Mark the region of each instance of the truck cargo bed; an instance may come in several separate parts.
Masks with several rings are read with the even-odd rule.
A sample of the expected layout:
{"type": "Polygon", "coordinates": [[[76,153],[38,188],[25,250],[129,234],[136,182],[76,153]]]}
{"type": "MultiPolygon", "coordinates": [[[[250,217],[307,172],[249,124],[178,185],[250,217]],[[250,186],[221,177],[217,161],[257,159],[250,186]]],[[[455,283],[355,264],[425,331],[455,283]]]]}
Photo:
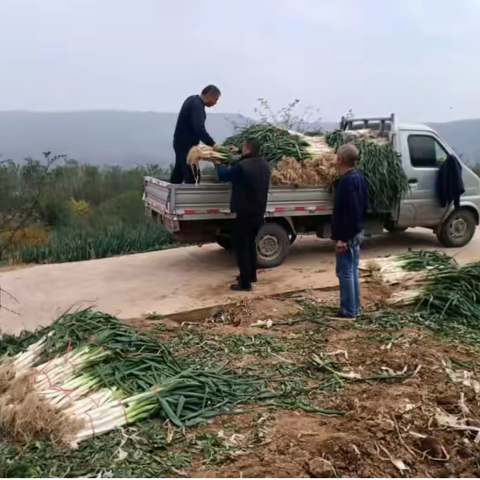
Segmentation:
{"type": "MultiPolygon", "coordinates": [[[[230,212],[230,203],[231,189],[230,185],[216,182],[213,177],[202,178],[202,183],[198,185],[174,184],[150,177],[145,177],[145,203],[148,208],[163,215],[175,216],[179,219],[192,220],[212,220],[218,218],[224,218],[232,216],[230,212]]],[[[266,216],[297,216],[331,214],[333,209],[333,196],[325,187],[308,187],[272,186],[269,192],[266,216]]]]}

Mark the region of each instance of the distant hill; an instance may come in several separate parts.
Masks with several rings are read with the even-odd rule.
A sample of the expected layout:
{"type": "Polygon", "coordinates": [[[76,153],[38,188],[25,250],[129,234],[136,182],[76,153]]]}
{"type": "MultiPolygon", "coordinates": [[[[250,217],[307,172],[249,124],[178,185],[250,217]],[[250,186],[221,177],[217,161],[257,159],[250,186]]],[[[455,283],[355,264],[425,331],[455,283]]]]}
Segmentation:
{"type": "MultiPolygon", "coordinates": [[[[7,158],[18,161],[28,156],[40,157],[44,151],[51,151],[55,154],[64,154],[83,163],[129,166],[136,164],[158,164],[167,166],[174,161],[172,143],[177,114],[167,113],[109,111],[91,111],[87,112],[44,113],[30,112],[0,112],[0,154],[3,159],[7,158]]],[[[231,134],[233,127],[229,121],[239,120],[239,115],[219,114],[209,114],[207,122],[207,127],[216,140],[221,141],[231,134]]]]}
{"type": "MultiPolygon", "coordinates": [[[[0,157],[19,161],[28,156],[41,157],[43,151],[51,151],[56,154],[65,154],[84,163],[127,166],[153,164],[167,166],[174,161],[172,140],[177,114],[171,113],[110,111],[88,111],[86,112],[45,113],[33,112],[0,112],[0,157]]],[[[431,124],[459,154],[463,154],[470,164],[480,163],[480,120],[463,120],[455,122],[431,124]]],[[[241,123],[241,116],[234,114],[209,113],[207,117],[207,129],[219,143],[233,133],[233,123],[241,123]]],[[[321,127],[328,130],[336,127],[338,123],[324,122],[321,127]]]]}

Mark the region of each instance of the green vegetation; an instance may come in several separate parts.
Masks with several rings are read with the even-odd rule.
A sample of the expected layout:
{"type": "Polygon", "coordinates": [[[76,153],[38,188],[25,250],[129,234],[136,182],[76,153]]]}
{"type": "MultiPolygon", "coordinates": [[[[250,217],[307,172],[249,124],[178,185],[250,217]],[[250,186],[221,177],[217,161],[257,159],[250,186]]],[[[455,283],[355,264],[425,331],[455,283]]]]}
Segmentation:
{"type": "Polygon", "coordinates": [[[124,169],[117,167],[101,167],[86,165],[61,157],[53,157],[47,152],[43,161],[27,159],[21,165],[7,160],[0,163],[0,261],[12,263],[38,263],[78,261],[136,252],[143,252],[173,246],[173,239],[160,224],[152,222],[145,214],[142,198],[144,176],[164,177],[169,173],[157,166],[139,167],[124,169]]]}
{"type": "MultiPolygon", "coordinates": [[[[12,398],[17,387],[15,382],[31,367],[38,367],[35,377],[36,392],[29,395],[40,395],[43,401],[63,411],[49,414],[52,420],[60,414],[59,422],[65,423],[66,419],[85,421],[85,413],[89,419],[76,434],[74,442],[80,442],[88,438],[153,415],[169,420],[176,426],[189,427],[221,414],[235,412],[238,405],[263,396],[266,380],[248,375],[234,375],[221,366],[207,369],[197,367],[187,360],[178,361],[167,346],[151,336],[138,333],[111,316],[87,310],[60,317],[52,326],[43,329],[34,336],[18,340],[26,349],[11,360],[0,361],[0,378],[4,378],[0,393],[0,426],[13,438],[26,443],[47,436],[55,440],[58,445],[73,440],[61,432],[60,426],[47,433],[39,418],[34,418],[29,424],[20,413],[26,405],[34,402],[29,396],[12,398]],[[22,417],[22,425],[17,428],[17,420],[22,417]],[[76,403],[66,409],[71,401],[76,403]]],[[[8,347],[11,352],[13,339],[9,338],[8,347]]]]}
{"type": "Polygon", "coordinates": [[[435,252],[412,251],[397,256],[392,259],[377,259],[376,263],[383,285],[395,284],[404,279],[402,291],[395,294],[394,304],[406,306],[413,305],[418,312],[425,312],[450,319],[459,319],[463,322],[466,320],[476,322],[480,322],[480,261],[461,266],[452,258],[444,253],[435,252]],[[408,276],[402,275],[401,271],[408,272],[408,276]]]}
{"type": "Polygon", "coordinates": [[[453,265],[457,262],[449,255],[444,252],[438,251],[414,251],[410,250],[407,252],[396,256],[396,263],[405,271],[415,272],[433,268],[438,269],[451,267],[453,265]]]}

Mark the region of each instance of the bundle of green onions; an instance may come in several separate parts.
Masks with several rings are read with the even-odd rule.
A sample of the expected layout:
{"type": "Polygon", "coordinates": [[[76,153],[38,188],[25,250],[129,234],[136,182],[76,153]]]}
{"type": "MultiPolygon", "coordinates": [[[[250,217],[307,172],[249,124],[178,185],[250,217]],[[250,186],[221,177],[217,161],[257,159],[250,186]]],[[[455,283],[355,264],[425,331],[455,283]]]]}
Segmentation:
{"type": "Polygon", "coordinates": [[[221,147],[217,150],[215,150],[211,147],[203,145],[198,145],[191,148],[189,152],[187,158],[187,162],[189,166],[198,165],[200,160],[207,161],[218,161],[224,163],[231,163],[239,155],[235,155],[229,148],[221,147]]]}
{"type": "Polygon", "coordinates": [[[306,138],[283,129],[270,125],[254,124],[241,129],[238,133],[226,139],[223,145],[227,147],[233,146],[239,149],[241,149],[246,139],[251,138],[255,138],[261,141],[261,154],[272,166],[281,161],[283,157],[291,157],[299,160],[303,160],[312,156],[308,150],[310,145],[306,138]]]}
{"type": "Polygon", "coordinates": [[[408,250],[410,251],[397,255],[395,258],[395,262],[401,266],[403,270],[407,271],[416,272],[424,270],[434,269],[438,270],[439,269],[448,268],[457,265],[457,264],[454,258],[444,252],[438,251],[416,251],[408,250]]]}
{"type": "Polygon", "coordinates": [[[365,135],[354,131],[336,130],[326,135],[326,141],[328,146],[336,150],[345,143],[352,143],[359,149],[360,157],[357,166],[363,173],[368,183],[370,205],[373,210],[378,212],[387,211],[398,205],[401,200],[409,190],[408,179],[403,169],[400,156],[390,144],[386,143],[382,137],[376,140],[365,138],[365,135]]]}
{"type": "Polygon", "coordinates": [[[480,322],[480,262],[459,266],[454,259],[442,252],[432,251],[411,251],[394,257],[362,262],[361,268],[379,279],[383,284],[390,286],[399,285],[401,290],[393,292],[388,303],[398,306],[415,306],[416,310],[443,317],[480,322]]]}
{"type": "Polygon", "coordinates": [[[392,285],[402,283],[408,280],[411,284],[420,282],[428,275],[431,270],[437,270],[450,267],[456,264],[455,260],[451,257],[443,252],[433,251],[410,251],[393,257],[379,258],[372,260],[361,261],[360,266],[361,270],[365,272],[364,276],[373,276],[380,280],[384,285],[392,285]]]}
{"type": "Polygon", "coordinates": [[[475,262],[461,267],[455,264],[439,269],[431,271],[419,288],[411,290],[409,293],[401,292],[395,295],[394,303],[398,305],[416,305],[417,310],[438,315],[443,317],[480,322],[480,262],[475,262]]]}
{"type": "Polygon", "coordinates": [[[217,160],[222,162],[230,163],[240,156],[232,151],[233,146],[240,152],[246,139],[251,138],[258,138],[261,142],[261,154],[269,163],[273,168],[284,158],[292,158],[301,161],[319,156],[326,153],[331,153],[331,149],[326,144],[323,136],[308,136],[266,124],[255,124],[241,129],[238,133],[226,139],[220,149],[215,151],[210,147],[201,145],[193,147],[188,154],[187,160],[189,165],[195,165],[201,160],[217,160]]]}
{"type": "Polygon", "coordinates": [[[87,310],[63,316],[51,326],[20,342],[24,347],[24,351],[5,356],[0,361],[0,426],[15,439],[32,440],[41,435],[48,435],[62,443],[77,442],[157,413],[178,426],[191,426],[213,416],[234,410],[238,404],[259,395],[266,383],[263,379],[238,378],[220,368],[212,370],[202,370],[177,362],[167,347],[154,339],[137,333],[111,316],[87,310]]]}

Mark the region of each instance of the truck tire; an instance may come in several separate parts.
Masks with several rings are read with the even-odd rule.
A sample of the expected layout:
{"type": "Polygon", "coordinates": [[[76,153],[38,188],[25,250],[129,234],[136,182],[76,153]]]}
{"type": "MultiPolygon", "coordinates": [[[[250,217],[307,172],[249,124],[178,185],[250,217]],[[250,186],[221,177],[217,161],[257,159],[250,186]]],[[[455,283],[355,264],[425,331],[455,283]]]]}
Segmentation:
{"type": "Polygon", "coordinates": [[[260,230],[256,240],[257,244],[257,265],[262,268],[272,268],[281,264],[285,258],[287,256],[290,244],[290,240],[287,232],[284,227],[283,227],[277,223],[265,223],[260,230]]]}
{"type": "Polygon", "coordinates": [[[475,232],[477,222],[473,213],[467,210],[458,210],[450,215],[441,226],[437,232],[437,237],[441,244],[446,247],[462,247],[470,242],[475,232]]]}
{"type": "Polygon", "coordinates": [[[229,250],[232,248],[231,237],[230,235],[221,235],[221,234],[216,236],[216,241],[218,245],[227,250],[229,250]]]}
{"type": "Polygon", "coordinates": [[[400,227],[396,225],[393,221],[389,220],[385,222],[384,227],[389,233],[399,233],[404,232],[406,231],[408,227],[400,227]]]}

